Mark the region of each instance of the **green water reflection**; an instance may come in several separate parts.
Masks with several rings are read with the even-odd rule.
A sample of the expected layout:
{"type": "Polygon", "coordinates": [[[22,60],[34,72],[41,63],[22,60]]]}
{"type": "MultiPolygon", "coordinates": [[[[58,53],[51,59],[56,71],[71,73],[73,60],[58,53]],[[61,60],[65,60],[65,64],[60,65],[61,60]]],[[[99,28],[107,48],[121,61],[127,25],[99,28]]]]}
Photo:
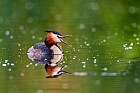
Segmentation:
{"type": "Polygon", "coordinates": [[[67,93],[132,93],[139,93],[140,89],[140,58],[139,60],[140,52],[139,48],[140,46],[140,5],[140,1],[136,0],[116,0],[118,1],[109,0],[45,0],[0,0],[0,67],[0,93],[67,93]],[[45,78],[47,75],[44,68],[44,65],[38,65],[30,60],[27,56],[27,51],[30,47],[36,43],[44,41],[45,34],[47,33],[43,32],[47,29],[52,30],[57,30],[64,34],[70,34],[73,36],[65,39],[72,47],[61,44],[65,53],[65,55],[61,65],[68,65],[67,71],[73,73],[73,75],[64,75],[60,78],[54,79],[47,79],[45,78]]]}

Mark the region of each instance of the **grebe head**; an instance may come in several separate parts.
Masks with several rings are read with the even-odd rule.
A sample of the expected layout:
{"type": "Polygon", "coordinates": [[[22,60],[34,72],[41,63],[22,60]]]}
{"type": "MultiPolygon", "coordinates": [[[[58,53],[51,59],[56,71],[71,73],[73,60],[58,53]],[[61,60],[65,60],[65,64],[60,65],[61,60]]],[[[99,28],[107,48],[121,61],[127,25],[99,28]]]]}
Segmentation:
{"type": "Polygon", "coordinates": [[[65,67],[68,67],[66,66],[58,67],[58,65],[53,65],[55,66],[47,64],[45,66],[45,69],[49,76],[45,77],[48,78],[57,78],[62,75],[65,74],[72,74],[68,72],[67,72],[63,70],[65,67]]]}
{"type": "Polygon", "coordinates": [[[68,44],[64,41],[63,41],[62,37],[63,38],[70,36],[71,35],[66,35],[64,36],[60,33],[56,31],[52,30],[50,31],[46,31],[44,32],[48,32],[47,37],[46,35],[45,42],[46,46],[50,46],[55,45],[59,42],[61,42],[67,45],[68,44]]]}

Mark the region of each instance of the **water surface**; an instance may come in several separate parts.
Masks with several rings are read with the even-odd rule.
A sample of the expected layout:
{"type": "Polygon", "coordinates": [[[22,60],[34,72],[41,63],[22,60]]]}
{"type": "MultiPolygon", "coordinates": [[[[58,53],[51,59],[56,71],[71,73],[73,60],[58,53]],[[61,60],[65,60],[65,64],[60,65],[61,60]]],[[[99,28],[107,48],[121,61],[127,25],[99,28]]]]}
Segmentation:
{"type": "Polygon", "coordinates": [[[0,93],[67,93],[132,93],[139,93],[140,89],[140,73],[139,75],[140,67],[140,53],[139,49],[140,45],[140,23],[139,12],[140,8],[139,1],[133,1],[119,0],[115,2],[111,0],[107,1],[101,0],[66,0],[56,0],[52,1],[48,0],[37,1],[29,0],[17,0],[9,1],[1,0],[0,7],[1,5],[0,22],[0,82],[1,80],[0,89],[0,93]],[[49,79],[45,78],[47,75],[44,68],[44,65],[37,64],[29,59],[27,55],[27,52],[29,48],[39,42],[43,42],[46,34],[44,30],[56,30],[60,31],[63,35],[69,34],[73,35],[65,40],[71,47],[61,44],[63,48],[65,54],[60,66],[67,65],[68,67],[64,70],[71,72],[73,75],[64,75],[59,78],[53,79],[49,79]]]}

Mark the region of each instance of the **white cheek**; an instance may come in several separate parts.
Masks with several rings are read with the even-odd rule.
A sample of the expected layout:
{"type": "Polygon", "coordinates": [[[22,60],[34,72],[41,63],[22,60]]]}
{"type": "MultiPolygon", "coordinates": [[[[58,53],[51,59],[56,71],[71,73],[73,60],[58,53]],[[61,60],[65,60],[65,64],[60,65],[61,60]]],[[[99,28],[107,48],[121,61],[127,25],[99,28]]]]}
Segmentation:
{"type": "Polygon", "coordinates": [[[55,38],[56,42],[61,42],[59,38],[57,37],[55,38]]]}
{"type": "Polygon", "coordinates": [[[61,42],[59,38],[58,39],[57,35],[53,34],[53,39],[57,42],[61,42]]]}

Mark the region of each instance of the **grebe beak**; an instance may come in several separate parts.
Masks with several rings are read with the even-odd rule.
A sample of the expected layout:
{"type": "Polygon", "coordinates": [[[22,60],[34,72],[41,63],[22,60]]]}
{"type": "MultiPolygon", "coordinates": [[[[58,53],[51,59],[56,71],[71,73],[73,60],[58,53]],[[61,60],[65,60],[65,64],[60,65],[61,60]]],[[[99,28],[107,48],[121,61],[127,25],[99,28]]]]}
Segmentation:
{"type": "Polygon", "coordinates": [[[67,45],[68,45],[67,42],[66,42],[61,38],[65,38],[70,36],[72,35],[66,35],[64,36],[59,36],[61,42],[67,45]]]}
{"type": "Polygon", "coordinates": [[[63,74],[72,74],[72,73],[64,71],[63,70],[63,74]]]}
{"type": "Polygon", "coordinates": [[[72,74],[72,73],[62,70],[68,66],[66,65],[65,65],[61,67],[61,71],[59,71],[63,73],[61,74],[72,74]]]}
{"type": "Polygon", "coordinates": [[[67,42],[66,42],[61,38],[60,37],[60,41],[65,44],[68,45],[67,42]]]}
{"type": "Polygon", "coordinates": [[[65,38],[73,35],[66,35],[64,36],[60,36],[61,38],[65,38]]]}

